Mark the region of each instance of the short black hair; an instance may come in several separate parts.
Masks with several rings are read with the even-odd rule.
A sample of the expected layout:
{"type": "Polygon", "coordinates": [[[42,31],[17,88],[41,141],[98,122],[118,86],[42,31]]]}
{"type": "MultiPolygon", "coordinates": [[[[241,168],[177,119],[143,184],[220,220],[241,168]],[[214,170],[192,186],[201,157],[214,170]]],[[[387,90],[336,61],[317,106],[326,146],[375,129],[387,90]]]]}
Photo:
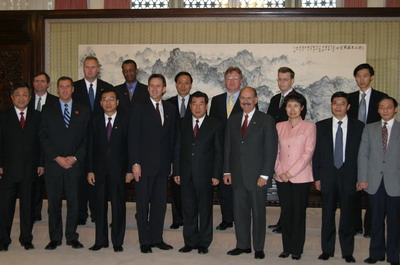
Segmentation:
{"type": "Polygon", "coordinates": [[[33,78],[34,79],[39,76],[42,75],[44,75],[46,77],[47,83],[50,83],[50,77],[46,72],[42,71],[43,72],[36,73],[33,78]]]}
{"type": "Polygon", "coordinates": [[[190,73],[183,71],[181,72],[180,72],[176,75],[174,81],[175,79],[175,83],[177,82],[179,77],[184,75],[185,76],[189,76],[191,84],[192,82],[193,84],[193,79],[190,73]]]}
{"type": "Polygon", "coordinates": [[[302,107],[306,105],[306,100],[304,96],[302,94],[298,93],[289,93],[284,99],[284,103],[286,106],[289,101],[294,101],[300,104],[302,107]]]}
{"type": "Polygon", "coordinates": [[[195,96],[195,98],[202,98],[202,96],[205,100],[205,104],[208,104],[209,99],[207,94],[203,92],[199,91],[196,91],[196,92],[192,94],[189,100],[189,104],[193,103],[192,102],[192,100],[195,96]]]}
{"type": "Polygon", "coordinates": [[[166,88],[166,81],[165,77],[161,74],[152,74],[148,79],[148,85],[149,85],[151,80],[155,78],[158,78],[162,80],[164,88],[165,86],[166,88]]]}
{"type": "Polygon", "coordinates": [[[10,93],[12,96],[15,91],[16,90],[20,88],[26,88],[24,87],[28,88],[29,95],[31,95],[32,91],[28,84],[24,82],[16,82],[18,83],[13,83],[10,91],[10,93]]]}
{"type": "Polygon", "coordinates": [[[361,70],[365,69],[369,69],[368,70],[371,76],[374,76],[374,72],[375,74],[373,67],[367,63],[364,63],[359,65],[354,69],[353,74],[353,76],[356,77],[357,73],[361,70]]]}
{"type": "Polygon", "coordinates": [[[103,94],[108,93],[114,93],[116,97],[117,100],[119,100],[119,96],[117,92],[114,88],[106,88],[102,90],[101,89],[100,95],[100,99],[102,98],[103,94]]]}
{"type": "Polygon", "coordinates": [[[349,102],[349,97],[348,93],[341,91],[337,91],[339,92],[335,92],[331,97],[331,101],[332,103],[334,99],[337,98],[345,98],[348,104],[349,102]]]}
{"type": "Polygon", "coordinates": [[[380,103],[384,100],[391,100],[393,103],[395,108],[399,107],[398,106],[398,104],[397,100],[392,97],[388,96],[385,96],[379,100],[378,105],[378,107],[380,103]]]}
{"type": "Polygon", "coordinates": [[[58,86],[60,81],[70,80],[69,81],[71,82],[71,86],[74,87],[73,81],[72,78],[65,76],[60,77],[57,81],[57,88],[58,86]]]}
{"type": "Polygon", "coordinates": [[[134,65],[137,70],[137,65],[135,61],[131,59],[128,59],[124,61],[123,62],[121,67],[126,64],[134,64],[134,65]]]}

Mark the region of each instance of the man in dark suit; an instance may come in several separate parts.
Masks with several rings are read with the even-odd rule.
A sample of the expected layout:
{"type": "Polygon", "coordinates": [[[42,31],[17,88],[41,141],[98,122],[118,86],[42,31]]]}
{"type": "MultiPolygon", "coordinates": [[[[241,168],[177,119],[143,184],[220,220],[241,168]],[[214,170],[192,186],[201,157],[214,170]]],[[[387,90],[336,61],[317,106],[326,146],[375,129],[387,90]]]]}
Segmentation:
{"type": "Polygon", "coordinates": [[[256,259],[263,259],[265,255],[263,250],[264,248],[266,228],[266,209],[267,187],[271,185],[271,179],[273,175],[277,152],[278,139],[274,120],[271,116],[257,110],[256,107],[258,100],[257,94],[254,88],[246,87],[240,93],[240,102],[243,112],[232,115],[229,119],[225,131],[224,166],[223,171],[225,184],[233,186],[234,217],[235,223],[236,247],[227,253],[229,255],[239,255],[243,253],[251,253],[252,240],[256,259]]]}
{"type": "MultiPolygon", "coordinates": [[[[231,115],[242,111],[239,100],[238,100],[243,77],[242,72],[240,68],[230,66],[225,72],[224,79],[225,77],[225,85],[227,92],[221,94],[213,97],[210,110],[210,116],[218,119],[222,122],[223,128],[225,128],[227,120],[231,115]]],[[[215,228],[219,230],[225,230],[228,228],[233,227],[233,200],[232,187],[221,181],[217,188],[222,217],[222,222],[215,228]]]]}
{"type": "Polygon", "coordinates": [[[132,110],[129,127],[129,135],[128,144],[129,160],[135,180],[136,204],[136,208],[137,212],[136,216],[139,236],[140,247],[141,253],[152,253],[152,247],[156,247],[166,251],[173,248],[163,241],[163,227],[166,209],[166,189],[168,177],[171,175],[175,143],[176,121],[176,110],[174,106],[168,102],[162,100],[162,96],[166,90],[166,81],[164,76],[160,74],[152,74],[149,78],[148,85],[148,89],[150,96],[147,100],[139,104],[134,104],[132,110]]]}
{"type": "Polygon", "coordinates": [[[364,124],[356,119],[353,119],[347,116],[347,112],[350,107],[348,94],[340,91],[333,94],[331,98],[331,109],[333,117],[321,121],[316,123],[317,133],[316,145],[313,157],[313,173],[315,181],[315,188],[321,192],[323,204],[322,209],[322,218],[321,241],[323,253],[319,257],[319,259],[326,260],[334,256],[336,236],[335,214],[338,202],[340,209],[339,235],[342,256],[347,263],[356,262],[353,256],[354,246],[354,214],[356,203],[357,163],[358,151],[364,124]]]}
{"type": "MultiPolygon", "coordinates": [[[[272,97],[267,111],[267,114],[271,115],[275,120],[276,123],[289,120],[286,109],[286,104],[284,99],[287,95],[292,94],[300,94],[293,88],[295,73],[291,68],[285,67],[280,67],[278,70],[278,79],[277,77],[278,86],[281,92],[272,97]]],[[[268,226],[271,229],[274,231],[272,232],[281,233],[282,229],[280,223],[280,218],[277,223],[277,224],[268,226]]],[[[301,112],[301,116],[304,121],[307,111],[307,107],[306,102],[301,112]]]]}
{"type": "Polygon", "coordinates": [[[388,262],[392,265],[399,265],[400,243],[400,227],[399,223],[400,217],[400,170],[399,166],[400,148],[400,123],[393,118],[397,112],[398,102],[393,98],[389,97],[385,97],[378,102],[378,111],[381,117],[381,121],[366,125],[363,132],[358,157],[358,189],[363,189],[368,193],[370,200],[372,222],[371,223],[371,237],[369,249],[369,256],[364,262],[370,264],[385,260],[385,255],[388,262]]]}
{"type": "MultiPolygon", "coordinates": [[[[40,72],[36,74],[35,73],[33,83],[34,91],[28,106],[32,109],[36,109],[37,111],[41,111],[43,106],[47,103],[51,104],[58,101],[58,97],[57,97],[47,92],[50,85],[50,78],[46,72],[40,72]]],[[[41,213],[42,207],[43,195],[44,175],[38,176],[38,178],[34,187],[33,194],[34,206],[33,210],[33,214],[34,222],[42,220],[41,213]]]]}
{"type": "Polygon", "coordinates": [[[204,93],[198,91],[194,93],[190,99],[190,108],[193,115],[180,120],[179,132],[175,168],[174,173],[177,175],[173,178],[177,184],[181,186],[182,202],[184,222],[183,233],[185,245],[179,252],[189,252],[197,247],[199,255],[208,253],[208,248],[211,243],[213,235],[212,220],[213,191],[212,186],[218,185],[221,175],[223,156],[223,143],[222,126],[220,121],[207,115],[208,96],[204,93]]]}
{"type": "Polygon", "coordinates": [[[128,150],[127,146],[128,134],[128,115],[122,112],[117,112],[117,107],[119,102],[118,95],[114,89],[106,89],[102,91],[100,104],[105,112],[92,118],[89,128],[89,149],[88,154],[89,160],[88,173],[87,178],[90,185],[94,186],[95,192],[96,210],[96,236],[95,245],[88,249],[95,251],[108,247],[109,243],[108,236],[108,224],[107,220],[108,200],[110,196],[112,213],[111,238],[115,252],[122,252],[125,232],[126,220],[126,209],[125,202],[126,192],[125,179],[130,182],[133,178],[130,167],[128,164],[128,150]]]}
{"type": "Polygon", "coordinates": [[[145,100],[150,96],[147,89],[147,85],[138,82],[137,78],[138,70],[136,62],[130,59],[127,59],[122,64],[122,72],[125,79],[125,83],[115,86],[115,89],[119,95],[119,101],[118,110],[129,114],[131,109],[131,105],[135,103],[135,102],[139,102],[145,100]]]}
{"type": "MultiPolygon", "coordinates": [[[[79,104],[89,107],[91,115],[100,113],[104,113],[100,105],[100,95],[102,90],[112,88],[112,85],[98,78],[101,68],[101,66],[97,58],[92,56],[87,56],[83,62],[83,68],[84,78],[74,82],[74,91],[72,95],[72,99],[79,104]]],[[[90,210],[92,222],[95,221],[94,215],[95,211],[94,193],[93,188],[87,183],[86,178],[81,178],[79,186],[79,218],[78,225],[85,225],[88,217],[88,202],[90,210]]],[[[83,164],[87,166],[87,163],[83,164]]]]}
{"type": "MultiPolygon", "coordinates": [[[[353,72],[359,91],[353,92],[349,94],[350,101],[350,108],[348,112],[348,116],[359,120],[366,124],[373,123],[379,121],[381,118],[378,112],[378,102],[384,97],[388,95],[372,88],[371,84],[374,78],[374,70],[372,66],[366,63],[357,66],[353,72]]],[[[363,232],[362,216],[361,199],[364,191],[359,191],[357,196],[356,213],[355,220],[356,218],[355,231],[356,234],[362,234],[363,232]]],[[[364,217],[364,237],[371,237],[371,217],[368,196],[366,202],[367,202],[366,211],[364,217]]]]}
{"type": "MultiPolygon", "coordinates": [[[[188,104],[191,98],[190,91],[192,87],[193,80],[191,75],[187,72],[179,72],[175,77],[175,84],[178,95],[170,98],[167,101],[171,103],[175,106],[177,110],[177,114],[180,118],[189,117],[191,116],[191,111],[188,104]]],[[[172,199],[172,219],[173,221],[170,227],[172,229],[177,229],[183,225],[182,201],[181,198],[181,189],[179,184],[178,186],[172,177],[170,183],[171,187],[172,199]]]]}
{"type": "Polygon", "coordinates": [[[78,240],[79,235],[76,231],[78,220],[78,186],[80,178],[84,178],[84,168],[87,140],[87,128],[90,117],[89,108],[72,100],[72,94],[74,90],[72,78],[67,77],[60,77],[57,82],[57,89],[59,96],[59,102],[50,105],[46,104],[42,111],[42,120],[39,134],[42,148],[45,154],[45,167],[46,173],[45,180],[48,199],[49,226],[50,242],[46,247],[47,250],[53,250],[62,244],[63,233],[61,212],[62,202],[63,194],[67,201],[67,213],[65,233],[67,244],[75,248],[82,248],[83,246],[78,240]]]}
{"type": "Polygon", "coordinates": [[[20,225],[20,233],[19,240],[22,246],[27,250],[34,248],[32,241],[33,237],[32,235],[33,217],[32,190],[37,178],[45,172],[40,160],[40,145],[38,135],[40,123],[40,113],[27,107],[31,96],[31,91],[27,84],[23,83],[15,83],[11,90],[12,107],[0,113],[0,214],[0,251],[7,251],[11,241],[10,235],[14,216],[17,195],[19,195],[20,225]]]}

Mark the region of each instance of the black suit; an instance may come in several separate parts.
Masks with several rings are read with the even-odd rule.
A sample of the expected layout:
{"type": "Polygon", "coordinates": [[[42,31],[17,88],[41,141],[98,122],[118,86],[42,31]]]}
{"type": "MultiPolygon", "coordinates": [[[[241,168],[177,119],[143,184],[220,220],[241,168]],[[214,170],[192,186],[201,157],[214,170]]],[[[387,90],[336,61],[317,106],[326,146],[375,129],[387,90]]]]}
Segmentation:
{"type": "Polygon", "coordinates": [[[78,240],[78,235],[76,229],[78,221],[78,187],[79,179],[85,178],[84,174],[87,139],[87,128],[90,117],[89,108],[73,101],[72,105],[70,123],[68,128],[66,127],[63,116],[63,112],[59,102],[50,105],[46,104],[42,111],[42,119],[40,131],[40,137],[41,145],[45,154],[45,167],[46,175],[45,179],[48,198],[49,228],[50,238],[51,241],[61,241],[63,236],[62,231],[61,203],[63,194],[66,197],[68,204],[66,226],[65,232],[67,241],[78,240]],[[62,168],[54,159],[59,156],[64,157],[71,156],[75,156],[77,160],[75,164],[71,168],[67,169],[62,168]]]}
{"type": "Polygon", "coordinates": [[[20,234],[19,241],[22,243],[28,243],[32,241],[32,217],[33,213],[32,202],[32,191],[33,185],[37,178],[37,169],[40,164],[40,145],[38,135],[40,123],[40,113],[28,107],[27,111],[24,130],[22,128],[14,107],[3,111],[0,115],[0,149],[1,153],[0,160],[0,166],[3,170],[2,178],[0,181],[0,243],[8,246],[11,242],[10,235],[14,216],[16,199],[18,194],[20,199],[19,205],[20,209],[20,234]]]}
{"type": "Polygon", "coordinates": [[[140,181],[135,183],[137,217],[137,221],[139,236],[139,241],[141,245],[150,245],[163,241],[162,234],[166,208],[166,190],[167,180],[171,170],[171,165],[173,162],[173,156],[175,143],[176,121],[176,110],[174,106],[168,102],[162,101],[164,113],[164,122],[162,126],[158,117],[154,106],[149,98],[140,104],[134,104],[132,110],[129,127],[129,131],[128,148],[130,165],[139,164],[141,168],[141,176],[140,181]]]}
{"type": "Polygon", "coordinates": [[[180,182],[182,198],[182,203],[184,219],[183,236],[184,236],[185,246],[196,247],[207,247],[211,244],[213,232],[212,229],[212,211],[213,199],[212,178],[221,179],[221,175],[223,156],[223,142],[222,125],[220,121],[206,115],[196,137],[193,134],[193,121],[191,116],[180,120],[179,139],[177,143],[177,160],[175,174],[180,176],[180,182]]]}
{"type": "MultiPolygon", "coordinates": [[[[383,97],[387,96],[387,94],[376,90],[371,88],[371,93],[369,103],[367,115],[367,124],[376,122],[382,119],[381,118],[378,112],[378,103],[383,97]]],[[[358,119],[359,105],[360,97],[360,91],[356,91],[349,94],[349,98],[350,108],[348,112],[348,116],[354,119],[358,119]]],[[[357,214],[355,218],[356,219],[355,228],[356,231],[362,231],[362,214],[361,199],[362,193],[366,194],[364,191],[360,191],[357,196],[356,211],[357,214]]],[[[364,217],[364,227],[365,231],[371,231],[371,211],[368,196],[366,198],[367,205],[364,217]]]]}
{"type": "Polygon", "coordinates": [[[114,87],[117,93],[118,93],[119,99],[118,111],[124,111],[124,112],[129,114],[131,109],[132,104],[146,100],[149,96],[147,85],[138,82],[131,100],[129,97],[129,91],[128,91],[126,83],[124,83],[114,87]]]}
{"type": "MultiPolygon", "coordinates": [[[[42,208],[43,196],[44,175],[38,177],[36,184],[34,185],[33,198],[34,202],[33,209],[33,218],[39,220],[41,219],[41,212],[42,208]]],[[[46,100],[46,104],[53,104],[54,102],[58,102],[58,97],[55,96],[49,93],[47,93],[46,100]]],[[[33,94],[31,99],[28,105],[31,109],[36,109],[35,102],[35,94],[33,94]]],[[[41,107],[43,108],[44,103],[41,107]]]]}
{"type": "MultiPolygon", "coordinates": [[[[172,195],[172,204],[171,202],[172,208],[172,223],[175,224],[183,224],[182,202],[181,197],[181,186],[176,184],[173,178],[170,178],[170,182],[172,195]]],[[[176,107],[177,113],[176,112],[177,117],[180,117],[180,106],[178,106],[178,95],[167,99],[167,101],[171,103],[176,107]]],[[[191,112],[190,107],[188,101],[187,107],[185,111],[184,117],[191,117],[191,112]]],[[[189,100],[190,102],[190,98],[189,96],[189,100]]],[[[175,173],[172,175],[176,175],[175,173]]]]}
{"type": "MultiPolygon", "coordinates": [[[[286,105],[287,104],[283,103],[280,108],[279,105],[281,98],[281,93],[274,95],[271,99],[270,104],[268,108],[267,114],[271,115],[271,116],[275,119],[276,123],[288,120],[288,116],[285,107],[286,109],[286,105]]],[[[307,111],[307,109],[306,102],[303,109],[301,112],[301,116],[304,121],[307,111]]],[[[296,91],[292,90],[288,95],[293,94],[301,94],[296,91]]]]}
{"type": "Polygon", "coordinates": [[[334,254],[335,248],[336,231],[335,220],[335,214],[338,202],[340,208],[339,237],[342,255],[347,256],[353,255],[354,245],[354,233],[356,198],[357,168],[357,160],[359,147],[363,130],[364,124],[358,120],[349,118],[348,121],[345,151],[345,160],[343,166],[338,170],[334,165],[334,144],[332,128],[332,117],[316,123],[317,133],[316,145],[313,157],[313,173],[315,181],[320,181],[323,202],[322,211],[322,221],[321,240],[323,253],[334,254]]]}
{"type": "MultiPolygon", "coordinates": [[[[220,204],[222,217],[222,221],[224,221],[227,223],[233,223],[233,194],[231,185],[225,185],[222,181],[218,186],[218,197],[220,204]]],[[[227,116],[227,92],[214,96],[212,99],[210,110],[210,117],[216,118],[222,122],[223,130],[225,130],[226,125],[228,117],[227,116]]],[[[236,101],[231,113],[231,115],[237,113],[242,112],[240,105],[239,97],[236,101]]]]}
{"type": "MultiPolygon", "coordinates": [[[[112,85],[102,80],[98,79],[97,80],[96,94],[95,94],[93,110],[91,109],[90,104],[89,98],[88,89],[86,85],[85,79],[81,79],[74,82],[74,91],[72,95],[72,99],[76,102],[84,106],[88,106],[90,113],[90,115],[103,113],[103,110],[100,104],[101,97],[100,95],[102,90],[107,89],[113,88],[112,85]]],[[[85,222],[88,217],[88,211],[87,207],[89,201],[89,206],[92,220],[94,220],[95,210],[94,194],[93,187],[89,185],[85,177],[79,180],[80,184],[79,185],[79,222],[85,222]]],[[[88,169],[84,169],[84,174],[86,177],[87,170],[88,169]]],[[[87,161],[85,161],[84,165],[87,166],[87,161]]]]}
{"type": "Polygon", "coordinates": [[[90,125],[89,136],[89,150],[88,154],[89,160],[88,172],[93,172],[95,176],[95,188],[96,208],[96,240],[95,245],[102,246],[108,245],[108,224],[107,220],[108,200],[108,195],[111,199],[112,217],[111,239],[114,246],[122,246],[124,240],[126,221],[126,211],[125,200],[126,194],[125,175],[132,170],[128,168],[128,149],[127,145],[128,135],[128,115],[123,113],[117,112],[109,141],[107,138],[105,114],[98,115],[92,118],[90,125]]]}

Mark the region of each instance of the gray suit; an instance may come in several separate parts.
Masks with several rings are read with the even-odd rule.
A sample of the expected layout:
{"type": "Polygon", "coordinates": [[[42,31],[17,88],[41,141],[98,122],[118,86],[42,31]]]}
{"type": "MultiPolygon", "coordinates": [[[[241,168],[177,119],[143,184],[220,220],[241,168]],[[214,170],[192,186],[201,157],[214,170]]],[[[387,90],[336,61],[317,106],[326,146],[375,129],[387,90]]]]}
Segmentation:
{"type": "Polygon", "coordinates": [[[395,120],[392,127],[388,143],[386,152],[383,151],[382,136],[382,120],[365,126],[363,133],[358,156],[358,182],[367,182],[368,184],[366,191],[369,195],[371,210],[372,221],[371,228],[372,232],[369,250],[369,257],[378,260],[384,259],[386,251],[388,262],[399,262],[400,244],[400,228],[399,224],[400,216],[400,165],[399,161],[400,153],[400,123],[395,120]],[[387,240],[385,245],[385,232],[384,227],[385,217],[387,225],[387,240]]]}
{"type": "Polygon", "coordinates": [[[266,225],[265,210],[267,187],[271,185],[277,151],[277,134],[274,120],[271,116],[257,110],[249,123],[245,136],[241,137],[242,113],[233,114],[228,120],[225,135],[225,149],[224,172],[231,174],[233,190],[234,216],[235,224],[235,231],[237,242],[237,248],[243,249],[247,249],[251,248],[251,216],[253,219],[253,246],[255,251],[261,251],[264,249],[266,225]],[[269,177],[267,186],[261,187],[257,187],[257,181],[261,174],[269,177]]]}

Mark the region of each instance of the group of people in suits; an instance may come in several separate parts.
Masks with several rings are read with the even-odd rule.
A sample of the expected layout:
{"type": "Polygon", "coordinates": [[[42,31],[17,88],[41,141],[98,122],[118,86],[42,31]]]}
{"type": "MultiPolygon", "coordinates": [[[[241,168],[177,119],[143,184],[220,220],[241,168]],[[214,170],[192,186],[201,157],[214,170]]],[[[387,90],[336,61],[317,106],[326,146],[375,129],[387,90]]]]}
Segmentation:
{"type": "Polygon", "coordinates": [[[213,187],[217,187],[223,221],[216,228],[222,231],[235,225],[236,247],[226,254],[234,256],[255,251],[254,258],[263,260],[266,229],[266,193],[274,178],[277,184],[281,210],[279,224],[281,228],[283,248],[280,258],[302,259],[305,236],[305,217],[311,183],[322,195],[321,261],[334,257],[336,235],[335,212],[338,204],[340,209],[339,236],[343,259],[349,263],[355,262],[353,255],[355,234],[362,232],[360,194],[362,190],[368,192],[369,206],[364,223],[364,236],[371,236],[370,254],[365,262],[371,265],[386,258],[393,265],[399,265],[400,239],[400,179],[396,160],[400,142],[400,127],[394,117],[397,112],[397,101],[383,93],[370,88],[375,72],[369,64],[361,64],[354,69],[354,76],[360,90],[352,93],[336,92],[331,97],[331,117],[315,124],[304,120],[307,109],[306,99],[293,88],[295,74],[291,68],[281,67],[278,71],[278,86],[281,92],[272,98],[267,114],[258,110],[257,91],[251,87],[242,88],[243,74],[239,67],[229,67],[224,74],[226,92],[214,97],[207,116],[209,97],[200,90],[190,95],[193,79],[188,71],[176,74],[175,83],[178,95],[166,101],[162,99],[166,89],[166,78],[160,74],[151,74],[147,86],[137,81],[138,68],[133,60],[123,61],[122,70],[126,82],[115,87],[99,79],[100,63],[96,57],[89,56],[83,62],[84,78],[75,82],[70,77],[60,77],[57,82],[58,99],[47,92],[51,78],[44,72],[35,75],[33,85],[36,92],[32,94],[27,84],[14,84],[11,91],[13,107],[0,114],[0,205],[2,214],[0,218],[0,251],[7,251],[11,241],[10,235],[17,194],[20,198],[21,231],[19,241],[26,250],[32,249],[32,224],[40,219],[40,177],[44,176],[48,199],[49,227],[50,242],[45,248],[52,251],[62,244],[63,230],[61,211],[63,195],[67,199],[66,244],[74,248],[83,248],[76,230],[78,224],[85,224],[89,215],[96,226],[95,244],[89,248],[93,252],[109,246],[107,215],[109,198],[112,212],[111,240],[115,252],[122,252],[125,233],[126,211],[125,205],[126,183],[135,182],[137,221],[141,253],[151,253],[154,247],[164,250],[173,249],[163,238],[163,232],[168,182],[173,193],[173,230],[183,225],[184,246],[178,251],[185,253],[196,249],[199,254],[206,254],[213,238],[212,219],[213,187]],[[387,223],[387,239],[385,243],[384,219],[387,223]]]}

